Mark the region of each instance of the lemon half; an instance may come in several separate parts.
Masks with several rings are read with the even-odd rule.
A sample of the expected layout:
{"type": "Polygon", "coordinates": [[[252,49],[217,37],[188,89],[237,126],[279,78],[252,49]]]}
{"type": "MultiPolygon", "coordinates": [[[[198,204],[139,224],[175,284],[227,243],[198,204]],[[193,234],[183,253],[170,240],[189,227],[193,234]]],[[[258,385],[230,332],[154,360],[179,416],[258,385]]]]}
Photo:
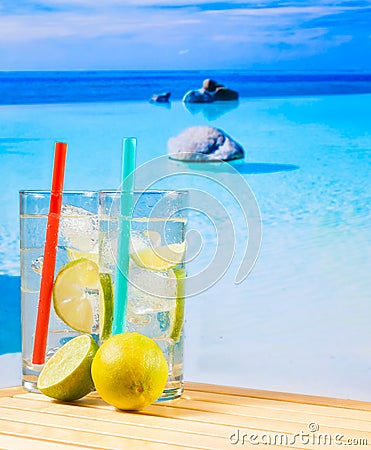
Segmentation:
{"type": "Polygon", "coordinates": [[[150,270],[162,272],[167,271],[174,268],[184,260],[186,246],[184,241],[183,243],[170,244],[166,246],[154,247],[147,247],[139,251],[132,253],[131,257],[137,266],[150,270]]]}

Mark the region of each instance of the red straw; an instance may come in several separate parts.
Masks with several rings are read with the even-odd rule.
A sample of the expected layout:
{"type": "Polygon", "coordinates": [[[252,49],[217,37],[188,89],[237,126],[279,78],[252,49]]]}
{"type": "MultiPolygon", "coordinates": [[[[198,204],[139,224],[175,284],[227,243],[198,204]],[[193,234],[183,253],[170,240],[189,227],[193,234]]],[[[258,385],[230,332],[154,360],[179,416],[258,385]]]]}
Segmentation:
{"type": "Polygon", "coordinates": [[[51,303],[52,292],[56,260],[56,255],[58,240],[58,234],[62,201],[62,197],[67,147],[66,143],[57,142],[55,145],[54,162],[51,193],[44,251],[44,256],[41,280],[39,300],[32,363],[35,364],[43,364],[45,360],[51,303]]]}

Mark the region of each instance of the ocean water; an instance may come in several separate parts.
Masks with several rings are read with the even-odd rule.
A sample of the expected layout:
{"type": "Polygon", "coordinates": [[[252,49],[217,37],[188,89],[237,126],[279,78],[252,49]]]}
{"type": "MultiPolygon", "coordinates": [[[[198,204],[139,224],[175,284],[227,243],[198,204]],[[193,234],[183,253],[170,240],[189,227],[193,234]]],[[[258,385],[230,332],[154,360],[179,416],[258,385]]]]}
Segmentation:
{"type": "MultiPolygon", "coordinates": [[[[0,279],[2,283],[0,353],[19,352],[19,299],[16,295],[19,271],[18,194],[19,189],[49,189],[53,147],[55,140],[63,140],[69,143],[65,189],[101,189],[118,187],[121,167],[121,141],[123,136],[136,136],[138,140],[138,166],[166,153],[168,139],[191,125],[209,125],[221,128],[242,144],[247,158],[235,168],[249,185],[258,203],[262,219],[262,238],[260,254],[252,271],[243,283],[236,285],[234,279],[246,231],[231,199],[212,183],[208,185],[188,177],[186,181],[193,188],[198,186],[217,197],[231,211],[236,237],[236,256],[225,274],[213,287],[187,301],[185,376],[189,380],[265,389],[371,400],[370,377],[371,373],[370,282],[370,216],[371,94],[351,94],[350,83],[354,92],[362,92],[367,82],[353,78],[347,86],[348,95],[339,95],[334,88],[317,81],[293,80],[300,87],[311,85],[312,93],[300,91],[301,96],[294,96],[280,83],[280,96],[275,97],[277,86],[273,83],[266,97],[242,96],[237,104],[199,106],[190,110],[177,99],[167,106],[150,104],[148,98],[152,92],[168,90],[164,83],[148,78],[145,97],[127,100],[93,96],[94,102],[74,93],[73,104],[66,94],[71,91],[70,83],[59,78],[61,97],[58,101],[55,89],[46,97],[30,88],[29,100],[25,101],[25,78],[9,77],[17,85],[24,105],[13,104],[0,106],[0,164],[2,171],[0,197],[2,212],[0,219],[0,279]]],[[[204,251],[191,264],[190,271],[197,272],[211,259],[215,236],[206,219],[196,217],[192,226],[203,233],[204,251]]],[[[168,177],[161,186],[173,188],[184,182],[168,177]]],[[[231,74],[226,74],[229,86],[235,88],[238,80],[231,74]]],[[[197,87],[195,78],[185,89],[197,87]]],[[[39,87],[43,85],[44,74],[38,78],[39,87]]],[[[206,77],[200,73],[198,86],[206,77]]]]}
{"type": "Polygon", "coordinates": [[[241,97],[259,97],[311,95],[317,95],[371,93],[371,73],[336,72],[330,73],[311,73],[295,72],[289,73],[270,71],[204,71],[188,70],[190,71],[118,71],[30,72],[0,72],[0,104],[6,105],[13,104],[27,104],[101,102],[140,100],[145,101],[151,98],[154,93],[170,92],[172,100],[181,100],[184,94],[190,89],[197,89],[201,87],[204,79],[211,78],[239,92],[241,97]]]}

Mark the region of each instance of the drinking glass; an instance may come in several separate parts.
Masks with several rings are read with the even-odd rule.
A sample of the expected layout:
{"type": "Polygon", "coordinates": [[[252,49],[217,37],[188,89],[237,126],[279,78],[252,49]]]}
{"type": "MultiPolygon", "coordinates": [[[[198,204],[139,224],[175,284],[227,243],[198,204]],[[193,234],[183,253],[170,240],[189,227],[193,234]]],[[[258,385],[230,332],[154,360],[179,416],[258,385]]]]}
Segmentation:
{"type": "MultiPolygon", "coordinates": [[[[22,333],[22,356],[23,360],[22,379],[23,386],[29,391],[37,391],[37,379],[43,365],[32,363],[32,358],[40,289],[42,268],[50,199],[50,191],[20,191],[20,246],[22,333]]],[[[71,267],[73,261],[82,263],[79,267],[86,267],[98,270],[99,247],[98,242],[99,231],[98,222],[98,192],[82,191],[77,192],[67,191],[63,193],[54,278],[66,267],[71,267]]],[[[98,316],[99,289],[93,289],[89,286],[81,286],[81,301],[76,302],[83,308],[71,307],[67,303],[56,309],[56,299],[53,295],[47,340],[46,355],[46,361],[64,344],[72,338],[82,333],[89,333],[98,340],[99,329],[98,316]]],[[[77,264],[75,273],[79,272],[77,264]]]]}
{"type": "MultiPolygon", "coordinates": [[[[179,398],[183,391],[183,339],[185,283],[185,239],[187,191],[145,191],[133,193],[133,208],[130,232],[128,283],[128,292],[127,299],[122,299],[125,303],[125,320],[123,331],[135,331],[154,339],[163,351],[168,364],[168,381],[160,400],[179,398]]],[[[100,272],[102,277],[110,276],[114,286],[118,271],[123,270],[118,256],[119,229],[120,221],[128,219],[121,217],[121,191],[100,191],[99,196],[100,244],[100,272]]]]}

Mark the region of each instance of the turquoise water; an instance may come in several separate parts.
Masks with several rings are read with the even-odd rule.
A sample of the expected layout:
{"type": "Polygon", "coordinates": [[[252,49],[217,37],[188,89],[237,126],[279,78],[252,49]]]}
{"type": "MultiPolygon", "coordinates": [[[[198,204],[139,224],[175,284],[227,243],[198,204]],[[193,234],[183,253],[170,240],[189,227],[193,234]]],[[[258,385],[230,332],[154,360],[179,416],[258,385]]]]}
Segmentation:
{"type": "MultiPolygon", "coordinates": [[[[246,161],[236,168],[248,182],[257,200],[262,215],[263,235],[260,255],[249,277],[240,286],[233,283],[237,262],[233,262],[225,276],[214,287],[187,302],[186,379],[267,389],[367,399],[371,400],[370,376],[371,372],[371,330],[369,322],[371,316],[369,251],[371,238],[370,217],[371,94],[361,95],[247,99],[241,99],[237,107],[228,111],[214,106],[189,112],[181,102],[173,102],[170,108],[138,102],[11,106],[0,107],[0,162],[2,171],[0,197],[2,212],[0,219],[0,275],[18,275],[18,190],[23,189],[49,189],[54,140],[63,140],[69,143],[65,189],[94,189],[117,188],[120,177],[121,138],[125,136],[138,136],[138,165],[166,153],[167,140],[190,125],[207,124],[221,128],[242,144],[246,151],[246,161]]],[[[205,230],[205,240],[213,241],[212,230],[200,220],[198,227],[205,230]]],[[[192,271],[201,268],[208,256],[204,254],[192,263],[192,271]]],[[[240,219],[236,214],[234,227],[244,233],[240,219]]],[[[7,338],[3,336],[2,351],[15,351],[6,349],[7,338]]],[[[168,187],[177,187],[175,180],[168,180],[168,187]]],[[[229,208],[228,198],[221,196],[229,208]]]]}

